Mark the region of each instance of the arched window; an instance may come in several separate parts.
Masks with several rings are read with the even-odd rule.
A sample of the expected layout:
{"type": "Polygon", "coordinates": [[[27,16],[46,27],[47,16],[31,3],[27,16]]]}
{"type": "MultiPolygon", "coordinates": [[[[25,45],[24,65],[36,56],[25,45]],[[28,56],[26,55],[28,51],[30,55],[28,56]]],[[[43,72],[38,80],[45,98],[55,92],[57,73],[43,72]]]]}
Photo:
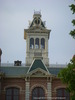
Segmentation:
{"type": "Polygon", "coordinates": [[[6,91],[6,100],[19,100],[19,88],[11,87],[9,88],[7,88],[6,91]]]}
{"type": "Polygon", "coordinates": [[[57,100],[60,100],[60,96],[61,98],[61,100],[66,100],[70,100],[70,93],[68,91],[67,92],[65,88],[59,88],[61,89],[57,89],[57,100]]]}
{"type": "Polygon", "coordinates": [[[38,49],[39,47],[39,38],[36,38],[35,41],[35,49],[38,49]]]}
{"type": "Polygon", "coordinates": [[[34,47],[34,39],[32,37],[30,40],[30,49],[33,49],[34,47]]]}
{"type": "Polygon", "coordinates": [[[45,39],[43,37],[41,40],[41,49],[45,49],[45,39]]]}
{"type": "Polygon", "coordinates": [[[42,87],[35,87],[32,92],[32,100],[45,100],[45,93],[42,87]]]}

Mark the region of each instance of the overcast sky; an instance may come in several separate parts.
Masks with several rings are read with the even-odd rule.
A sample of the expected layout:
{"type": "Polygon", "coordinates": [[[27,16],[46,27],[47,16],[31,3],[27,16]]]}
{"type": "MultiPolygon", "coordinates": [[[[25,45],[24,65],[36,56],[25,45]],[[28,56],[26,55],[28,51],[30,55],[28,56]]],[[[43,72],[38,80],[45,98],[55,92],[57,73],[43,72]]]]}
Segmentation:
{"type": "Polygon", "coordinates": [[[75,3],[74,0],[0,0],[0,48],[1,48],[3,53],[2,56],[2,63],[7,63],[5,62],[13,63],[15,59],[16,60],[20,60],[24,63],[25,63],[26,51],[26,42],[24,39],[24,29],[28,28],[29,24],[28,21],[33,19],[34,10],[37,11],[41,11],[42,19],[44,21],[46,21],[46,27],[49,29],[51,29],[51,32],[49,42],[49,60],[51,64],[56,64],[54,63],[63,64],[68,63],[72,57],[75,53],[75,41],[69,34],[69,32],[75,27],[73,27],[71,22],[74,17],[75,19],[75,15],[72,15],[72,12],[69,7],[70,4],[75,3]]]}

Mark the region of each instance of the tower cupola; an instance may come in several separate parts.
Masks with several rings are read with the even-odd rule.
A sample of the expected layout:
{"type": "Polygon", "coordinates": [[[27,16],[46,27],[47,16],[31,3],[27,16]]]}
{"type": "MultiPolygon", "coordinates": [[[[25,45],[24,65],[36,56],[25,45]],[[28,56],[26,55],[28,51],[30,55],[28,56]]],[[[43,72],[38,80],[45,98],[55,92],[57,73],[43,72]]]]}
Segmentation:
{"type": "Polygon", "coordinates": [[[41,19],[41,12],[36,11],[35,13],[34,11],[33,20],[30,25],[29,28],[31,28],[36,26],[38,29],[39,26],[43,28],[45,28],[45,20],[44,23],[41,19]]]}
{"type": "Polygon", "coordinates": [[[34,59],[42,59],[45,65],[49,65],[48,50],[48,41],[50,34],[50,32],[51,30],[46,29],[45,25],[45,21],[42,21],[41,17],[41,13],[36,11],[35,13],[34,11],[33,19],[31,23],[29,24],[29,28],[28,29],[24,29],[24,39],[26,39],[26,65],[30,65],[34,59]]]}

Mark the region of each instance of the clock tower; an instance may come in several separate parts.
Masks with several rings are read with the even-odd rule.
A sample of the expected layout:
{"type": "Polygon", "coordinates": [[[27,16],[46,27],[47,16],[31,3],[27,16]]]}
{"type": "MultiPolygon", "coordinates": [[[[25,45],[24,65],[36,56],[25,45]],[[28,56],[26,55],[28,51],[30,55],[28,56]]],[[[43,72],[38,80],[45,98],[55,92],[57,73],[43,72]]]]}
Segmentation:
{"type": "Polygon", "coordinates": [[[29,24],[29,28],[28,29],[24,29],[24,39],[26,39],[26,65],[31,65],[31,64],[34,59],[42,59],[44,63],[44,64],[48,66],[49,65],[48,50],[48,41],[50,34],[50,32],[51,30],[46,29],[45,24],[46,23],[41,20],[41,13],[39,12],[34,12],[33,19],[31,23],[29,24]]]}

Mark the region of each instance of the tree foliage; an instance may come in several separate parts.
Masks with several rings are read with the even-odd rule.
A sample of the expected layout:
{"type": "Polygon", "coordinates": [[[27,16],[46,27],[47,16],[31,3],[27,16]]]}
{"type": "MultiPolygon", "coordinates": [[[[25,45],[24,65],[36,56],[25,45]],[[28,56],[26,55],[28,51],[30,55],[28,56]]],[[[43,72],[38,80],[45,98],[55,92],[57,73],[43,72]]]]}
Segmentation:
{"type": "Polygon", "coordinates": [[[74,55],[70,62],[67,66],[67,67],[60,71],[58,75],[59,78],[61,78],[62,82],[67,85],[67,92],[68,90],[71,94],[71,100],[75,100],[75,55],[74,55]]]}
{"type": "MultiPolygon", "coordinates": [[[[71,94],[71,100],[75,100],[75,54],[72,59],[71,59],[69,64],[68,64],[66,68],[62,69],[59,73],[58,76],[62,81],[63,83],[67,85],[67,92],[68,90],[71,94]]],[[[70,31],[70,35],[75,39],[75,29],[74,29],[70,31]]],[[[73,12],[74,15],[75,13],[75,4],[71,4],[70,7],[73,12]]],[[[75,26],[75,19],[73,19],[72,22],[73,26],[75,26]]]]}
{"type": "MultiPolygon", "coordinates": [[[[73,13],[71,14],[75,14],[75,4],[72,4],[68,7],[70,7],[73,13]]],[[[75,39],[75,29],[74,29],[70,31],[70,35],[75,39]]],[[[73,26],[75,26],[75,19],[73,19],[72,22],[73,26]]]]}

